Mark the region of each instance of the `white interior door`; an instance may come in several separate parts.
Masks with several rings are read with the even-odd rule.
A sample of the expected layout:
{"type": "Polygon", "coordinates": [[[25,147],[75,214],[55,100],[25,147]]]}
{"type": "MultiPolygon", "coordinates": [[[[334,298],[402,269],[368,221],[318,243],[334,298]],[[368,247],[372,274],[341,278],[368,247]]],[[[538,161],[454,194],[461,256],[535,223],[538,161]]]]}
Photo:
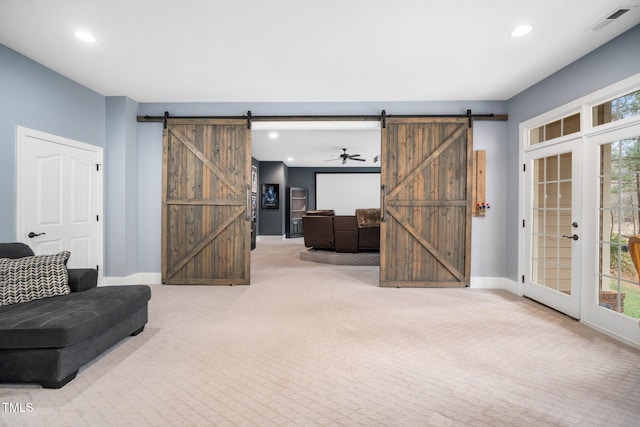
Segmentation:
{"type": "Polygon", "coordinates": [[[74,141],[25,128],[18,128],[18,215],[17,240],[28,244],[36,254],[50,254],[65,250],[72,252],[67,266],[73,268],[98,268],[100,274],[102,262],[102,148],[74,141]]]}
{"type": "Polygon", "coordinates": [[[577,319],[580,318],[582,257],[581,252],[583,244],[580,211],[581,196],[579,173],[581,162],[579,141],[575,140],[530,151],[525,156],[525,189],[525,250],[528,267],[523,282],[524,295],[534,299],[577,319]]]}

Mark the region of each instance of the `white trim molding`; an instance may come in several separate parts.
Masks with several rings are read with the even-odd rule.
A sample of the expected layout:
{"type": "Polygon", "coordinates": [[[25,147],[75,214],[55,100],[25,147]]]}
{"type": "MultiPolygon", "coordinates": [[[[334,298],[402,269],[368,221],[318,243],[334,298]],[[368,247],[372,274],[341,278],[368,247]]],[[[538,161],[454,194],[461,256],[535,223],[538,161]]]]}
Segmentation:
{"type": "Polygon", "coordinates": [[[475,289],[502,289],[507,290],[517,295],[522,296],[522,289],[517,282],[512,280],[505,277],[473,277],[472,275],[470,283],[470,288],[475,289]]]}
{"type": "Polygon", "coordinates": [[[140,284],[151,285],[156,285],[161,284],[161,273],[137,273],[122,277],[109,276],[111,277],[104,276],[104,286],[127,285],[136,285],[140,284]]]}

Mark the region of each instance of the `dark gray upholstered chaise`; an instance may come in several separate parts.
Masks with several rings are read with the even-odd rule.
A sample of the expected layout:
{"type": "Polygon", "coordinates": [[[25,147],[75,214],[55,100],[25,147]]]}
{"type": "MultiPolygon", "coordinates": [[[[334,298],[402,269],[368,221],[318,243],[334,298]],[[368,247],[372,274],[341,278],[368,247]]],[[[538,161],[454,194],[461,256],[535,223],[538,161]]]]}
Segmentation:
{"type": "MultiPolygon", "coordinates": [[[[75,377],[79,368],[127,336],[140,334],[147,322],[147,306],[151,295],[150,288],[146,285],[97,287],[97,271],[90,269],[68,269],[71,294],[27,302],[0,306],[0,382],[13,383],[37,383],[46,388],[60,388],[75,377]]],[[[20,258],[34,255],[29,247],[21,243],[1,243],[0,248],[0,258],[20,258]]]]}

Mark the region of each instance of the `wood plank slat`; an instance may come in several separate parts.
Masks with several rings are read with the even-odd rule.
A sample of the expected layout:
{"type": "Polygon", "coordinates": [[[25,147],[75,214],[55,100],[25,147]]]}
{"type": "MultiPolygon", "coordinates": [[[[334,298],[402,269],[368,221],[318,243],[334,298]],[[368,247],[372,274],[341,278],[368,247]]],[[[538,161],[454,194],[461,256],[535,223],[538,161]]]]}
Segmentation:
{"type": "Polygon", "coordinates": [[[468,200],[399,200],[394,200],[386,202],[388,206],[403,207],[413,206],[418,207],[425,207],[448,206],[461,206],[466,207],[468,204],[468,200]]]}
{"type": "Polygon", "coordinates": [[[466,143],[466,163],[466,185],[468,204],[464,215],[465,233],[465,241],[463,247],[465,255],[464,275],[468,278],[467,286],[470,286],[471,254],[472,232],[472,206],[473,200],[469,189],[471,189],[473,180],[472,172],[473,154],[473,128],[467,128],[466,143]]]}
{"type": "Polygon", "coordinates": [[[166,278],[167,273],[167,269],[168,249],[167,251],[168,236],[167,207],[166,202],[168,195],[168,174],[169,152],[169,146],[168,133],[167,129],[163,129],[163,136],[162,167],[162,195],[161,224],[161,256],[163,261],[161,267],[161,278],[166,278]]]}
{"type": "Polygon", "coordinates": [[[457,123],[465,124],[468,128],[468,121],[467,117],[439,117],[435,116],[431,117],[427,116],[423,117],[418,116],[412,117],[408,117],[388,116],[386,119],[387,126],[391,124],[421,124],[425,123],[442,124],[450,124],[448,123],[459,124],[457,123]]]}
{"type": "Polygon", "coordinates": [[[217,206],[245,206],[245,201],[238,199],[167,199],[166,202],[167,205],[194,205],[217,206]]]}
{"type": "MultiPolygon", "coordinates": [[[[386,287],[394,287],[401,288],[405,287],[410,288],[424,287],[424,282],[420,281],[414,281],[392,280],[387,280],[383,286],[386,287]]],[[[456,288],[465,287],[464,283],[456,281],[439,281],[437,283],[438,287],[449,288],[456,288]]]]}
{"type": "MultiPolygon", "coordinates": [[[[388,226],[386,208],[385,204],[386,198],[386,184],[391,162],[390,155],[381,155],[381,174],[380,201],[381,211],[380,234],[380,254],[383,255],[388,252],[387,246],[390,242],[384,237],[388,235],[388,226]]],[[[389,143],[388,132],[387,128],[381,128],[381,153],[392,153],[388,146],[389,143]]],[[[387,257],[381,255],[380,259],[379,280],[380,285],[386,281],[385,274],[388,268],[387,261],[387,257]]]]}
{"type": "Polygon", "coordinates": [[[227,126],[231,125],[240,126],[246,128],[247,124],[246,120],[234,118],[217,118],[213,119],[201,118],[183,118],[177,117],[173,118],[169,117],[166,123],[173,125],[206,125],[227,126]]]}

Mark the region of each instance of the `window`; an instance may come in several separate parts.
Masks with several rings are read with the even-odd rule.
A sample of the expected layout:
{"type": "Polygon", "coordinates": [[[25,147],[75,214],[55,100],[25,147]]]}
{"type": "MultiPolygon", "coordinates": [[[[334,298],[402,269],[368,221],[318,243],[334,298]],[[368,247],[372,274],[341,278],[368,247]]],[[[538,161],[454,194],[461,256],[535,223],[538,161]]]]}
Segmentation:
{"type": "Polygon", "coordinates": [[[529,131],[529,144],[532,145],[552,140],[557,138],[575,133],[580,132],[580,113],[577,113],[552,122],[550,122],[529,131]]]}
{"type": "Polygon", "coordinates": [[[598,105],[593,107],[593,126],[597,126],[640,114],[640,90],[638,90],[598,105]]]}

